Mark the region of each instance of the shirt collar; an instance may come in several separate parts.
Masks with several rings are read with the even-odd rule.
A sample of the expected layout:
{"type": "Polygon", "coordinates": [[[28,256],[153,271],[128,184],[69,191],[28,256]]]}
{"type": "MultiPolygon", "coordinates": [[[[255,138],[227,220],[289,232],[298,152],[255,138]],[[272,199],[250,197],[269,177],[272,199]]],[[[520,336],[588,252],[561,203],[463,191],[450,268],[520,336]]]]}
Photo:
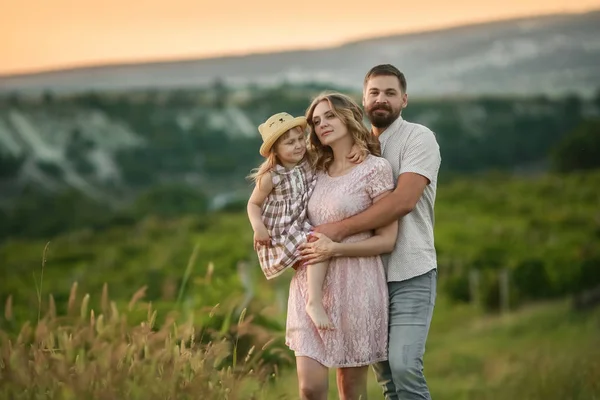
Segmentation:
{"type": "Polygon", "coordinates": [[[400,114],[396,120],[380,134],[378,138],[380,142],[382,142],[388,139],[394,132],[398,131],[400,127],[404,121],[401,114],[400,114]]]}
{"type": "Polygon", "coordinates": [[[305,158],[293,168],[288,170],[283,166],[279,164],[276,164],[273,168],[274,171],[279,174],[290,174],[294,172],[296,170],[301,168],[305,168],[305,163],[306,165],[309,161],[305,158]]]}

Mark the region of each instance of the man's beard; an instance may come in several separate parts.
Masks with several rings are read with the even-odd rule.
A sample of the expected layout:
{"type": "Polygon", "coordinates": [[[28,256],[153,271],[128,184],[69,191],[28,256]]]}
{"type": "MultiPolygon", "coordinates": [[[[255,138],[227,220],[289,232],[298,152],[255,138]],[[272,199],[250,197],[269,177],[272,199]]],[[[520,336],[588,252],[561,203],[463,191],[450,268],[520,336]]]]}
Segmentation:
{"type": "Polygon", "coordinates": [[[368,110],[367,109],[367,114],[368,118],[373,126],[379,129],[387,128],[399,117],[401,109],[393,110],[389,105],[383,104],[375,105],[368,110]],[[378,115],[374,112],[378,110],[384,110],[389,113],[386,115],[378,115]]]}

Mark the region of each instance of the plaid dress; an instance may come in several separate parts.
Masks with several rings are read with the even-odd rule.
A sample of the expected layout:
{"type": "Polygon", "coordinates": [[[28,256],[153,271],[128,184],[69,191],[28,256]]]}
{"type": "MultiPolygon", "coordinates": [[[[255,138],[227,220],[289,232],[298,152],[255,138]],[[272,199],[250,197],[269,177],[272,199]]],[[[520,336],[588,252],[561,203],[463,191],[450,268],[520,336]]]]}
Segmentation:
{"type": "Polygon", "coordinates": [[[290,171],[279,165],[271,170],[273,189],[262,206],[262,219],[271,237],[271,246],[260,245],[257,252],[261,268],[267,279],[271,279],[281,274],[298,261],[296,253],[297,247],[306,241],[307,236],[312,227],[309,222],[307,214],[308,201],[316,184],[316,176],[308,161],[304,160],[290,171]]]}

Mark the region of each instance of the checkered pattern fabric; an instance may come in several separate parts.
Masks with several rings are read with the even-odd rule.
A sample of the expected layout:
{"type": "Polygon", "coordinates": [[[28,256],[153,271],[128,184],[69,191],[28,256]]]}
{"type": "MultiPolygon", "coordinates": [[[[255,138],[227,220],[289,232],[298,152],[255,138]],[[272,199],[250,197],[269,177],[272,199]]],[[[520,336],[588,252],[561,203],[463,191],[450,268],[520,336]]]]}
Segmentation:
{"type": "Polygon", "coordinates": [[[316,175],[306,159],[290,171],[279,165],[271,171],[273,186],[273,190],[264,203],[262,209],[262,219],[271,236],[271,242],[270,246],[260,245],[257,250],[260,266],[266,278],[271,279],[281,274],[286,270],[294,265],[298,260],[296,253],[298,246],[306,241],[307,236],[312,227],[309,222],[307,214],[308,201],[316,184],[316,175]]]}

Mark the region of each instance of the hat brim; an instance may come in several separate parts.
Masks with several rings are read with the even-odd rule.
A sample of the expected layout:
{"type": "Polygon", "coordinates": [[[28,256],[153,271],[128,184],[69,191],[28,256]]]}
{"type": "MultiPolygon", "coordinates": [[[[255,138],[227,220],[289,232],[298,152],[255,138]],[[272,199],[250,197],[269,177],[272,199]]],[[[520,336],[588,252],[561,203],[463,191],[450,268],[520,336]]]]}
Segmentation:
{"type": "Polygon", "coordinates": [[[283,124],[262,144],[259,151],[261,155],[266,158],[269,154],[272,147],[279,138],[289,130],[295,127],[301,127],[304,131],[307,125],[307,121],[305,117],[297,117],[290,120],[283,124]]]}

